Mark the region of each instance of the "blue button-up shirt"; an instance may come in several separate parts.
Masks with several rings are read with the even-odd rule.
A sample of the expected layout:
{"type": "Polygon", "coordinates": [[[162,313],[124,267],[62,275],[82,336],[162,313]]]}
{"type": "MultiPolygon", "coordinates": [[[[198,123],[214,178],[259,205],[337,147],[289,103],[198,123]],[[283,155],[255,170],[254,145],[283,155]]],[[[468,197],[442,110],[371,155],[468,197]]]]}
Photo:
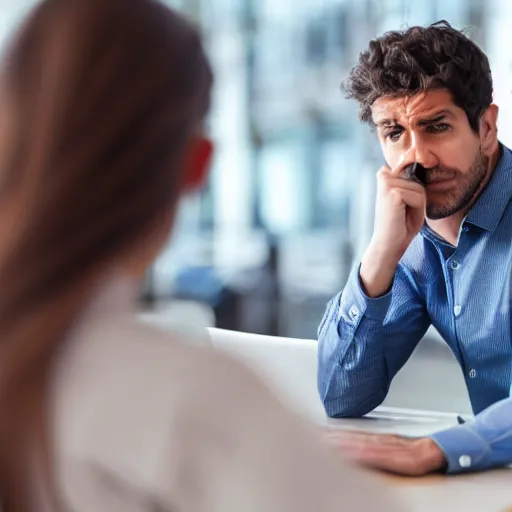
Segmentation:
{"type": "Polygon", "coordinates": [[[354,269],[344,290],[330,302],[319,329],[319,390],[327,413],[334,417],[362,416],[381,404],[388,392],[391,381],[410,356],[430,325],[434,325],[453,351],[463,371],[473,410],[477,416],[474,421],[437,434],[432,437],[444,451],[449,463],[449,471],[465,471],[512,463],[512,348],[511,325],[512,215],[512,152],[504,147],[502,156],[489,183],[461,225],[457,247],[453,247],[426,226],[414,240],[399,263],[391,291],[383,297],[373,299],[366,296],[360,284],[358,266],[354,269]]]}

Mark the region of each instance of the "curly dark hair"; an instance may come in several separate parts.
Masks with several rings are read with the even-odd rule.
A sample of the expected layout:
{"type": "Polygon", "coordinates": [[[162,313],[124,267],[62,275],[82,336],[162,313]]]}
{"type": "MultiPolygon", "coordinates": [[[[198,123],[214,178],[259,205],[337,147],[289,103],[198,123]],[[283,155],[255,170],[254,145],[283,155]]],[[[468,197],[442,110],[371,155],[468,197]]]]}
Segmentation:
{"type": "Polygon", "coordinates": [[[368,49],[360,54],[358,64],[352,69],[348,78],[341,86],[349,98],[357,100],[360,106],[360,120],[372,124],[371,107],[375,100],[383,96],[408,96],[434,89],[445,89],[451,92],[455,104],[465,111],[471,128],[478,133],[480,116],[492,102],[493,85],[488,58],[479,47],[462,32],[455,29],[447,22],[443,20],[426,27],[415,26],[403,31],[392,31],[370,42],[368,49]]]}

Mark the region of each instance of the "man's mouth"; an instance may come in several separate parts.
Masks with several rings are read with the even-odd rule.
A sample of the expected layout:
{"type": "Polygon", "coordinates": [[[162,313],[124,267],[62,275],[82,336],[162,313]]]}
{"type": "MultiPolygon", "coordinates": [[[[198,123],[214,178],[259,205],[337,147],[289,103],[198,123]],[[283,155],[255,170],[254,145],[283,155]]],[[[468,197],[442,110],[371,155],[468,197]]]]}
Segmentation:
{"type": "Polygon", "coordinates": [[[455,173],[449,173],[445,172],[441,173],[438,173],[434,171],[426,172],[425,183],[428,187],[430,185],[435,185],[446,182],[452,181],[455,177],[455,173]]]}
{"type": "Polygon", "coordinates": [[[435,180],[431,180],[427,182],[426,187],[427,191],[431,191],[438,192],[446,191],[452,188],[454,184],[454,178],[449,178],[444,177],[442,178],[436,178],[435,180]]]}

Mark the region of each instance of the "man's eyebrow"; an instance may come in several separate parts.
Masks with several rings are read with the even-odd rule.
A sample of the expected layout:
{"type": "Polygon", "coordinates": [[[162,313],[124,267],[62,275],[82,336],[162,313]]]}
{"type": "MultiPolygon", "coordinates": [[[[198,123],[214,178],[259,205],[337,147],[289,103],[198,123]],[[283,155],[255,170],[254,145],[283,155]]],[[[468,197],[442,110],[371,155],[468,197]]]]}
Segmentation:
{"type": "Polygon", "coordinates": [[[385,127],[396,126],[400,126],[400,125],[397,119],[386,118],[373,123],[377,127],[385,127]]]}
{"type": "MultiPolygon", "coordinates": [[[[434,113],[426,118],[419,120],[417,124],[420,126],[426,126],[438,123],[447,117],[453,117],[453,113],[448,110],[443,110],[434,113]]],[[[376,128],[394,127],[402,127],[398,120],[395,118],[384,118],[373,123],[376,128]]]]}
{"type": "Polygon", "coordinates": [[[449,111],[445,110],[438,112],[427,118],[418,121],[418,125],[423,126],[435,124],[441,121],[447,117],[451,117],[452,115],[453,114],[449,111]]]}

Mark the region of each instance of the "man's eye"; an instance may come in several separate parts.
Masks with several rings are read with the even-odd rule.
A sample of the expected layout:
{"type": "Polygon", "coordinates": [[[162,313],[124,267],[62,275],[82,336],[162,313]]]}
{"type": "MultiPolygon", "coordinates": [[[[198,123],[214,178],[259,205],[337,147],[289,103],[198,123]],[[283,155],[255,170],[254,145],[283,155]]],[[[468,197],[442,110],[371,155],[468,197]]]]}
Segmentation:
{"type": "Polygon", "coordinates": [[[442,133],[447,131],[450,127],[448,124],[444,123],[439,123],[441,124],[432,125],[428,127],[428,131],[430,131],[432,133],[442,133]]]}
{"type": "Polygon", "coordinates": [[[402,130],[395,130],[388,132],[386,135],[387,138],[394,142],[398,141],[399,140],[402,133],[402,130]]]}

